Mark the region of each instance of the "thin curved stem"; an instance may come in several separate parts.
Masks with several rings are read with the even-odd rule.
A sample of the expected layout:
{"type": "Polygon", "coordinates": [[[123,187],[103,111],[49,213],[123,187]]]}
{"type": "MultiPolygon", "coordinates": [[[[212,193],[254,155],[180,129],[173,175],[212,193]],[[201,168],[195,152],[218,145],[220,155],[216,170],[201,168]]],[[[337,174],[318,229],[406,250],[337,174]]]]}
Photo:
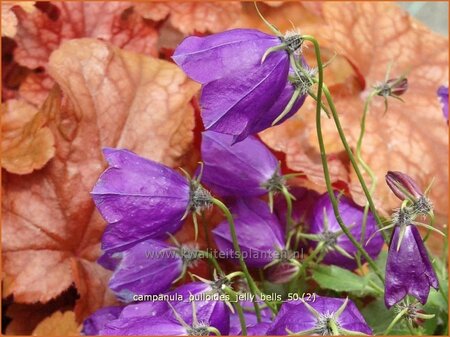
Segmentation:
{"type": "Polygon", "coordinates": [[[223,274],[223,272],[217,260],[214,256],[214,255],[209,252],[201,250],[200,253],[200,254],[202,258],[206,258],[212,263],[214,267],[219,273],[219,274],[223,274]]]}
{"type": "Polygon", "coordinates": [[[348,143],[344,132],[332,98],[330,93],[327,87],[323,83],[323,91],[328,103],[334,121],[340,138],[343,145],[350,160],[352,166],[356,174],[369,204],[370,210],[371,210],[379,228],[382,228],[382,222],[378,215],[376,208],[369,190],[365,182],[358,165],[356,161],[352,151],[348,143]]]}
{"type": "MultiPolygon", "coordinates": [[[[316,116],[316,128],[320,150],[321,158],[324,174],[326,186],[336,219],[343,232],[366,260],[379,278],[384,284],[384,278],[377,266],[369,255],[357,240],[353,237],[348,228],[344,223],[341,217],[339,210],[338,202],[334,193],[332,185],[329,171],[325,146],[322,133],[321,120],[321,107],[322,89],[327,98],[332,114],[338,128],[342,133],[342,128],[340,127],[340,123],[336,123],[337,114],[329,92],[323,82],[323,67],[321,57],[319,44],[315,38],[311,36],[303,36],[304,39],[313,43],[317,61],[318,69],[318,78],[319,76],[317,93],[316,116]]],[[[356,164],[353,157],[352,156],[354,164],[356,164]]]]}
{"type": "Polygon", "coordinates": [[[233,303],[235,307],[238,314],[239,319],[241,327],[241,335],[246,337],[247,333],[247,329],[246,322],[244,314],[243,309],[237,298],[237,296],[235,292],[231,289],[227,287],[225,287],[224,292],[229,295],[230,299],[233,303]]]}
{"type": "MultiPolygon", "coordinates": [[[[228,221],[231,235],[232,239],[233,247],[238,257],[239,263],[243,272],[245,276],[250,289],[251,294],[255,296],[262,293],[258,288],[255,283],[249,272],[245,262],[243,259],[240,247],[238,241],[233,217],[227,206],[219,200],[215,198],[212,198],[212,203],[221,209],[228,221]]],[[[254,303],[255,313],[260,323],[261,317],[260,309],[256,301],[254,303]]],[[[265,301],[268,307],[276,314],[276,306],[275,308],[271,302],[265,301]]]]}

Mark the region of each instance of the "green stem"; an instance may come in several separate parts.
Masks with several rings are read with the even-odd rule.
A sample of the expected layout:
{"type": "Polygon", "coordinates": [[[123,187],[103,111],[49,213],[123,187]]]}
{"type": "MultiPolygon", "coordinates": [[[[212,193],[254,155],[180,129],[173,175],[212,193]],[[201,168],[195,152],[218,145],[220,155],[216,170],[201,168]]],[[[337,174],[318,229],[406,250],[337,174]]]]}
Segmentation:
{"type": "MultiPolygon", "coordinates": [[[[202,227],[203,227],[205,238],[206,243],[207,247],[211,247],[207,225],[205,214],[204,212],[201,212],[202,227]]],[[[211,277],[213,272],[213,271],[210,264],[212,261],[209,257],[208,259],[208,272],[211,277]]],[[[216,268],[217,270],[217,267],[216,268]]]]}
{"type": "Polygon", "coordinates": [[[386,329],[383,334],[383,335],[387,335],[395,325],[406,313],[408,309],[406,308],[399,312],[386,329]]]}
{"type": "Polygon", "coordinates": [[[371,210],[379,228],[383,227],[382,221],[379,217],[369,190],[362,176],[361,172],[350,147],[348,143],[339,119],[336,108],[330,93],[327,87],[323,83],[323,91],[328,103],[330,107],[330,110],[342,143],[350,160],[352,166],[356,174],[369,204],[370,210],[371,210]]]}
{"type": "Polygon", "coordinates": [[[287,190],[286,186],[282,185],[282,187],[281,191],[286,201],[287,206],[286,215],[286,222],[285,239],[287,240],[289,234],[291,229],[292,229],[292,202],[291,197],[288,190],[287,190]]]}
{"type": "MultiPolygon", "coordinates": [[[[232,239],[233,247],[238,257],[239,263],[243,272],[245,276],[250,289],[251,294],[257,298],[256,295],[261,293],[250,274],[243,258],[238,241],[233,217],[226,205],[216,198],[212,198],[212,203],[221,209],[228,221],[231,235],[232,239]]],[[[260,323],[261,317],[260,309],[256,301],[252,304],[254,304],[255,309],[255,313],[260,323]]],[[[275,308],[271,302],[265,301],[265,302],[272,311],[276,313],[276,306],[275,308]]]]}
{"type": "MultiPolygon", "coordinates": [[[[324,174],[326,186],[333,208],[336,219],[343,232],[366,260],[379,278],[384,284],[384,278],[377,266],[372,259],[350,232],[342,219],[339,211],[338,202],[334,193],[331,181],[328,165],[326,152],[322,133],[321,122],[321,104],[322,90],[324,91],[331,109],[332,114],[339,131],[342,132],[342,128],[338,122],[336,111],[328,90],[324,85],[323,80],[323,67],[321,58],[319,45],[316,39],[310,36],[303,36],[304,39],[312,42],[314,46],[318,67],[318,86],[316,110],[316,129],[319,143],[321,158],[324,174]]],[[[351,151],[348,147],[347,152],[351,151]]],[[[355,164],[353,156],[352,156],[354,164],[355,164]]]]}
{"type": "Polygon", "coordinates": [[[202,258],[206,258],[212,263],[214,267],[219,273],[221,276],[223,273],[223,272],[217,260],[214,256],[214,255],[206,251],[201,250],[200,253],[202,258]]]}
{"type": "Polygon", "coordinates": [[[241,333],[242,337],[247,335],[247,330],[245,318],[244,314],[243,309],[237,298],[237,296],[235,292],[231,289],[227,287],[224,288],[225,293],[229,295],[231,301],[234,305],[238,314],[239,319],[241,327],[241,333]]]}

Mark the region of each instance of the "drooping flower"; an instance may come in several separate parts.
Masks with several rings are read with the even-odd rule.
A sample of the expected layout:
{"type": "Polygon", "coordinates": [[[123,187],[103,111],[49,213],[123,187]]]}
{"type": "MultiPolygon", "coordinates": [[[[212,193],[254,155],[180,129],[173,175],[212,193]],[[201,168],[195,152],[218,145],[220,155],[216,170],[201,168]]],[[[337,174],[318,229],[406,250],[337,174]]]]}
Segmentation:
{"type": "Polygon", "coordinates": [[[304,88],[300,88],[295,79],[292,84],[289,80],[290,63],[294,54],[301,46],[303,41],[300,35],[296,33],[290,33],[283,37],[269,35],[256,30],[248,29],[235,29],[205,37],[189,37],[182,42],[175,51],[173,58],[178,65],[193,79],[202,83],[201,105],[203,121],[206,129],[235,136],[234,142],[243,141],[249,134],[254,134],[271,126],[275,119],[282,114],[287,118],[297,111],[303,103],[306,96],[304,88]]]}
{"type": "Polygon", "coordinates": [[[278,314],[273,323],[267,332],[267,335],[286,335],[290,334],[305,335],[353,335],[364,334],[371,335],[372,331],[365,321],[355,304],[351,300],[316,296],[315,300],[307,302],[302,300],[285,302],[282,306],[278,314]]]}
{"type": "Polygon", "coordinates": [[[111,253],[121,251],[149,238],[158,238],[174,232],[180,228],[184,216],[190,211],[195,212],[200,208],[208,206],[204,197],[207,193],[195,179],[190,181],[172,169],[163,165],[141,157],[128,150],[105,148],[104,154],[108,162],[109,166],[99,178],[92,192],[93,199],[99,211],[109,224],[106,229],[102,239],[102,250],[111,253]]]}
{"type": "Polygon", "coordinates": [[[417,298],[423,305],[427,300],[431,286],[437,290],[439,286],[437,278],[430,261],[425,247],[419,233],[418,229],[413,225],[404,225],[402,226],[395,226],[392,235],[387,258],[385,278],[385,304],[389,308],[400,301],[407,295],[411,295],[417,298]],[[399,240],[401,240],[401,244],[399,246],[399,240]]]}
{"type": "Polygon", "coordinates": [[[283,184],[285,184],[284,178],[280,175],[278,162],[276,158],[263,143],[253,136],[251,136],[239,143],[232,145],[232,136],[210,131],[202,132],[202,142],[201,149],[204,165],[202,181],[207,185],[216,193],[221,196],[249,197],[258,196],[271,192],[275,192],[281,189],[283,184]]]}
{"type": "Polygon", "coordinates": [[[110,280],[109,285],[118,298],[125,302],[129,302],[133,301],[133,296],[141,294],[157,294],[166,291],[177,280],[182,277],[189,266],[196,261],[198,257],[195,248],[188,245],[181,245],[177,247],[171,246],[163,242],[156,240],[149,239],[139,243],[123,252],[115,253],[120,261],[117,266],[110,280]]]}
{"type": "MultiPolygon", "coordinates": [[[[307,238],[311,239],[317,242],[322,242],[324,248],[327,252],[323,259],[322,263],[335,265],[352,270],[356,268],[357,264],[354,258],[357,250],[345,234],[344,235],[338,222],[335,217],[331,201],[328,194],[324,194],[317,201],[313,209],[310,224],[310,234],[302,234],[307,238]]],[[[363,225],[364,214],[363,209],[344,196],[339,196],[339,210],[342,220],[356,240],[360,242],[366,242],[369,237],[371,237],[370,241],[363,246],[371,258],[376,258],[380,253],[383,243],[383,238],[377,231],[376,223],[372,213],[369,212],[366,221],[364,237],[363,234],[363,225]]],[[[314,246],[318,244],[314,243],[314,246]]]]}
{"type": "Polygon", "coordinates": [[[439,98],[440,102],[442,106],[442,108],[443,114],[448,123],[448,86],[440,86],[438,89],[437,94],[439,98]]]}
{"type": "Polygon", "coordinates": [[[98,335],[99,333],[104,327],[107,323],[112,321],[118,318],[124,307],[116,306],[112,306],[110,307],[105,307],[98,310],[84,320],[83,324],[82,333],[84,335],[98,335]]]}
{"type": "MultiPolygon", "coordinates": [[[[276,216],[270,212],[268,205],[264,201],[254,198],[250,199],[241,199],[231,206],[231,208],[235,221],[236,232],[243,258],[247,265],[251,267],[264,267],[276,259],[280,259],[283,255],[284,241],[281,227],[276,216]]],[[[212,232],[216,243],[219,249],[232,259],[237,262],[237,256],[234,251],[228,222],[224,221],[217,226],[212,232]]]]}

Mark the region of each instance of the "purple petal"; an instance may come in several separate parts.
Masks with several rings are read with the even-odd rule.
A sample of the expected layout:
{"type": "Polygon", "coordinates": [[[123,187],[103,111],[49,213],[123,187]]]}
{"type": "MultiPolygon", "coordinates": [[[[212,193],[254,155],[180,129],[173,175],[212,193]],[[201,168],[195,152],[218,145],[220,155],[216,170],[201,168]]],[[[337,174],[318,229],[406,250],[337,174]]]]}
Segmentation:
{"type": "MultiPolygon", "coordinates": [[[[291,301],[283,304],[280,311],[272,325],[267,332],[268,335],[287,335],[286,328],[293,332],[299,332],[311,329],[315,327],[317,322],[316,318],[306,307],[302,301],[291,301]]],[[[343,328],[353,331],[360,332],[371,335],[372,332],[357,308],[353,302],[349,300],[346,307],[337,320],[338,325],[343,328]]],[[[346,299],[324,297],[316,296],[314,301],[308,301],[308,304],[321,314],[329,316],[338,310],[346,299]]]]}
{"type": "Polygon", "coordinates": [[[258,66],[261,64],[262,57],[268,48],[281,44],[280,38],[252,29],[235,29],[203,37],[192,36],[185,39],[176,49],[173,56],[174,61],[178,64],[189,77],[202,84],[227,76],[233,72],[258,66]]]}
{"type": "MultiPolygon", "coordinates": [[[[251,327],[253,332],[261,331],[268,328],[271,323],[271,311],[268,307],[261,309],[261,323],[258,324],[257,315],[253,312],[247,311],[246,308],[253,311],[253,302],[249,301],[242,301],[241,304],[244,310],[244,314],[245,320],[249,335],[251,327]],[[263,326],[259,327],[259,324],[264,324],[263,326]]],[[[241,334],[241,326],[238,314],[236,312],[230,316],[230,328],[229,335],[235,336],[241,334]]],[[[265,331],[264,333],[256,333],[253,335],[265,335],[265,331]]]]}
{"type": "Polygon", "coordinates": [[[408,195],[403,190],[407,192],[413,197],[417,199],[421,197],[423,194],[422,190],[412,178],[406,174],[398,171],[388,171],[385,178],[387,184],[394,194],[401,200],[409,199],[408,195]]]}
{"type": "Polygon", "coordinates": [[[150,301],[146,302],[143,302],[127,305],[122,311],[119,318],[142,317],[140,316],[149,317],[159,317],[164,316],[167,312],[171,310],[169,306],[166,301],[150,301]]]}
{"type": "Polygon", "coordinates": [[[105,335],[118,336],[123,335],[164,336],[181,336],[188,335],[186,329],[179,323],[173,319],[162,317],[128,317],[126,318],[120,318],[109,323],[100,331],[100,335],[105,335]]]}
{"type": "MultiPolygon", "coordinates": [[[[283,234],[278,220],[275,215],[271,213],[267,204],[261,200],[255,198],[253,199],[240,199],[231,207],[234,217],[237,236],[243,257],[248,266],[255,267],[263,267],[274,259],[277,255],[277,248],[281,249],[284,247],[283,234]]],[[[223,252],[233,252],[233,247],[228,222],[225,221],[219,224],[213,231],[214,238],[219,249],[223,252]]]]}
{"type": "MultiPolygon", "coordinates": [[[[287,80],[285,86],[278,97],[268,111],[261,111],[261,113],[254,118],[253,122],[248,124],[247,129],[234,139],[235,142],[239,142],[246,138],[250,134],[256,134],[272,126],[273,121],[282,113],[293,95],[295,90],[292,84],[287,80]]],[[[286,116],[281,119],[276,125],[279,125],[294,115],[301,107],[306,99],[306,95],[301,95],[297,100],[286,116]]]]}
{"type": "Polygon", "coordinates": [[[239,143],[232,145],[232,136],[209,131],[202,133],[202,144],[201,148],[204,164],[204,168],[202,181],[212,189],[216,193],[222,196],[258,196],[267,193],[267,190],[260,186],[269,180],[277,170],[278,164],[277,160],[264,144],[255,137],[252,136],[239,143]]]}
{"type": "Polygon", "coordinates": [[[440,102],[442,106],[442,108],[443,114],[448,123],[448,87],[446,86],[440,86],[438,89],[437,94],[439,98],[440,102]]]}
{"type": "Polygon", "coordinates": [[[245,69],[223,78],[210,82],[203,87],[200,102],[205,129],[236,136],[242,136],[238,139],[244,139],[250,132],[249,126],[256,123],[260,118],[262,113],[268,111],[278,98],[285,87],[288,80],[289,61],[287,52],[277,52],[270,55],[263,64],[253,69],[245,69]]]}
{"type": "MultiPolygon", "coordinates": [[[[320,196],[318,192],[301,187],[293,187],[288,190],[296,199],[292,202],[293,206],[292,215],[292,219],[294,223],[304,223],[306,224],[311,216],[311,214],[314,204],[316,203],[320,196]]],[[[286,225],[286,214],[287,208],[286,201],[283,195],[280,194],[276,196],[274,203],[274,212],[278,217],[284,229],[286,225]]]]}
{"type": "Polygon", "coordinates": [[[93,200],[102,215],[110,224],[104,234],[102,241],[102,248],[107,251],[120,251],[150,237],[158,237],[168,232],[174,233],[181,225],[181,220],[189,203],[189,185],[186,179],[175,171],[161,164],[142,158],[130,151],[125,150],[105,149],[104,153],[109,165],[97,182],[92,192],[93,200]]]}
{"type": "Polygon", "coordinates": [[[393,232],[389,248],[386,269],[385,298],[385,303],[388,309],[400,301],[408,294],[417,298],[422,304],[426,303],[431,286],[438,289],[438,281],[417,228],[410,224],[406,229],[398,252],[397,247],[400,234],[400,228],[396,226],[393,232]]]}
{"type": "MultiPolygon", "coordinates": [[[[337,232],[341,230],[340,226],[335,217],[332,205],[330,200],[328,194],[323,194],[314,206],[312,218],[310,222],[311,230],[311,234],[319,234],[324,232],[324,209],[325,215],[328,220],[328,230],[332,232],[337,232]]],[[[343,221],[350,229],[351,234],[355,237],[356,240],[361,241],[362,233],[362,226],[364,215],[364,210],[352,201],[344,196],[341,196],[339,200],[339,210],[343,221]]],[[[357,266],[355,259],[350,259],[337,252],[332,251],[326,254],[322,263],[336,265],[351,270],[355,269],[357,266]]],[[[379,254],[383,245],[383,238],[379,232],[364,246],[365,249],[372,258],[376,258],[379,254]]],[[[337,244],[353,257],[358,251],[344,233],[337,238],[337,244]]],[[[377,229],[376,222],[371,212],[369,212],[367,217],[364,242],[375,233],[377,229]]]]}
{"type": "MultiPolygon", "coordinates": [[[[210,326],[214,327],[220,331],[222,335],[228,335],[230,326],[230,314],[227,305],[222,300],[195,300],[195,304],[198,322],[206,323],[210,326]]],[[[212,291],[211,285],[199,282],[192,282],[181,286],[174,290],[169,294],[180,294],[184,300],[182,301],[171,301],[171,303],[177,312],[188,324],[192,325],[193,321],[192,308],[192,303],[189,299],[189,295],[200,295],[212,291]]]]}
{"type": "Polygon", "coordinates": [[[105,324],[118,318],[123,308],[118,306],[110,306],[112,307],[107,307],[99,309],[86,319],[84,320],[83,325],[82,334],[87,335],[98,335],[100,330],[104,328],[105,324]]]}
{"type": "Polygon", "coordinates": [[[134,301],[133,296],[141,294],[156,294],[167,290],[175,279],[181,275],[183,262],[181,257],[175,253],[169,245],[155,240],[149,240],[139,243],[135,246],[119,254],[122,258],[110,280],[109,285],[119,298],[127,302],[134,301]]]}
{"type": "Polygon", "coordinates": [[[262,322],[247,327],[247,335],[250,336],[262,336],[266,335],[267,332],[271,324],[272,323],[266,322],[262,322]]]}

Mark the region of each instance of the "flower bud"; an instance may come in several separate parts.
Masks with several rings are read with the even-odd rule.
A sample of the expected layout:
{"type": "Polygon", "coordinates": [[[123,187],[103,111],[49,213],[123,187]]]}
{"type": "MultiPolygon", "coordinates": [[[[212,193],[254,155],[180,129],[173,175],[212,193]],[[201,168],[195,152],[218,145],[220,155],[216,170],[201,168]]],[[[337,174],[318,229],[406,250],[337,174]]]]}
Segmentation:
{"type": "Polygon", "coordinates": [[[446,86],[440,86],[438,89],[437,94],[440,101],[442,107],[442,111],[444,116],[448,123],[448,99],[449,101],[448,94],[448,87],[446,86]]]}
{"type": "Polygon", "coordinates": [[[376,88],[378,91],[378,95],[386,98],[390,96],[395,97],[401,96],[402,95],[407,91],[408,87],[408,83],[407,78],[401,77],[402,78],[390,79],[386,82],[380,85],[376,88]]]}
{"type": "Polygon", "coordinates": [[[385,177],[387,184],[394,194],[401,200],[407,199],[413,201],[419,199],[423,194],[422,190],[410,176],[401,172],[397,171],[388,171],[385,177]]]}

